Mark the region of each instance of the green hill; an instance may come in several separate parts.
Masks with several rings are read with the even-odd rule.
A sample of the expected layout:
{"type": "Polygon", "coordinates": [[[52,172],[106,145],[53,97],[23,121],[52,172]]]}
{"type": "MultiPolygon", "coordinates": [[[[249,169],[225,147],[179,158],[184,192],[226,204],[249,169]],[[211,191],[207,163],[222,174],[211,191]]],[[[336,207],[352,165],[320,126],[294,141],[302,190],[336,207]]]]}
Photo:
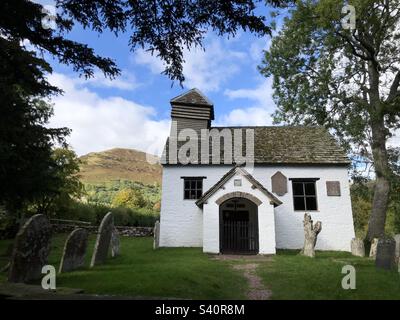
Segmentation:
{"type": "MultiPolygon", "coordinates": [[[[147,153],[132,149],[115,148],[100,152],[93,152],[81,157],[82,162],[80,175],[81,177],[81,181],[86,184],[96,184],[119,180],[124,180],[134,182],[138,182],[146,185],[161,184],[162,169],[161,165],[149,163],[146,159],[147,153]]],[[[149,156],[152,157],[158,158],[155,156],[149,156]]]]}

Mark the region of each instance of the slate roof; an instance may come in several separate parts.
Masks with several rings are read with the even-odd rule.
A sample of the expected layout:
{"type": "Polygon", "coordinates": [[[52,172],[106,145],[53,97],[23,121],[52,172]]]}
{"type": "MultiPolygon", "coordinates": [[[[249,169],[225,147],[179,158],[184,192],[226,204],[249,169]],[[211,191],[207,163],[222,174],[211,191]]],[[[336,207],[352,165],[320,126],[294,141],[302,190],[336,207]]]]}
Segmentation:
{"type": "Polygon", "coordinates": [[[278,206],[283,203],[265,188],[265,187],[250,174],[243,168],[239,166],[235,166],[230,170],[215,184],[204,193],[201,198],[196,201],[196,205],[201,206],[216,192],[232,177],[237,174],[241,175],[250,181],[254,185],[252,186],[256,188],[266,195],[275,206],[278,206]]]}
{"type": "MultiPolygon", "coordinates": [[[[331,134],[324,127],[296,126],[268,126],[264,127],[213,127],[218,130],[228,129],[232,131],[232,137],[234,129],[254,129],[254,164],[293,164],[316,165],[320,164],[333,165],[349,165],[350,161],[344,151],[338,144],[331,134]]],[[[169,141],[167,141],[162,160],[162,164],[169,164],[168,155],[169,141]]],[[[246,148],[245,143],[246,135],[244,130],[242,134],[243,141],[243,145],[242,149],[244,154],[246,148]]],[[[224,151],[221,147],[221,160],[219,164],[224,164],[224,151]]],[[[186,142],[179,142],[177,146],[182,145],[186,142]]],[[[221,146],[223,146],[223,141],[221,138],[221,146]]],[[[211,151],[209,157],[211,164],[211,151]]],[[[198,163],[201,164],[199,159],[198,163]]]]}
{"type": "Polygon", "coordinates": [[[213,106],[213,104],[201,91],[196,88],[194,88],[176,97],[171,99],[170,102],[172,104],[183,104],[188,105],[186,104],[198,105],[213,106]]]}

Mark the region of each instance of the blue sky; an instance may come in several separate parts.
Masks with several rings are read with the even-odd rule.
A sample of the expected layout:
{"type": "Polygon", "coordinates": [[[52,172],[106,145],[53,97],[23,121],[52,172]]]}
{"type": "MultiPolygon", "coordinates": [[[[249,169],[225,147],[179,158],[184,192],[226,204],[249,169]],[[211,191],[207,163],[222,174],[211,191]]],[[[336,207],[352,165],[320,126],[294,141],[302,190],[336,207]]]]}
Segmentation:
{"type": "MultiPolygon", "coordinates": [[[[72,133],[68,140],[73,149],[80,155],[90,152],[119,147],[133,148],[156,154],[160,153],[169,130],[170,109],[169,100],[187,90],[195,87],[202,91],[214,104],[216,118],[213,125],[271,125],[271,115],[275,107],[272,98],[271,79],[266,79],[258,73],[257,67],[262,61],[262,50],[269,46],[270,37],[259,38],[249,33],[239,32],[235,38],[219,37],[212,33],[208,33],[204,42],[205,50],[196,47],[184,54],[185,63],[183,71],[186,78],[182,89],[177,82],[173,83],[167,76],[161,74],[164,68],[161,60],[141,49],[132,52],[128,45],[129,33],[118,37],[108,32],[100,34],[76,26],[72,32],[68,34],[68,38],[87,44],[95,49],[97,54],[114,59],[122,72],[121,76],[113,81],[104,78],[98,71],[94,78],[87,81],[72,70],[71,66],[61,65],[49,57],[53,67],[53,74],[48,77],[51,82],[64,90],[66,94],[53,99],[55,114],[50,123],[51,126],[66,126],[72,129],[72,133]]],[[[50,2],[41,1],[45,4],[50,2]]]]}

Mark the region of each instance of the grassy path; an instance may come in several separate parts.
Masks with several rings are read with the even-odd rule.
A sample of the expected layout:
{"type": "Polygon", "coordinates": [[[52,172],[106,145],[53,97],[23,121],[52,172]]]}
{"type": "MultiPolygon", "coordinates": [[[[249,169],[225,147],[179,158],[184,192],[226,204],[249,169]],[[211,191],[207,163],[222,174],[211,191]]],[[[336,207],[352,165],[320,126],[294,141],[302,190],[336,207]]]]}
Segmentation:
{"type": "Polygon", "coordinates": [[[241,270],[245,278],[247,279],[249,288],[246,294],[247,299],[252,300],[266,300],[270,299],[272,292],[266,288],[266,286],[262,282],[262,278],[258,275],[256,271],[259,265],[258,263],[249,263],[245,264],[239,264],[234,266],[234,270],[241,270]]]}

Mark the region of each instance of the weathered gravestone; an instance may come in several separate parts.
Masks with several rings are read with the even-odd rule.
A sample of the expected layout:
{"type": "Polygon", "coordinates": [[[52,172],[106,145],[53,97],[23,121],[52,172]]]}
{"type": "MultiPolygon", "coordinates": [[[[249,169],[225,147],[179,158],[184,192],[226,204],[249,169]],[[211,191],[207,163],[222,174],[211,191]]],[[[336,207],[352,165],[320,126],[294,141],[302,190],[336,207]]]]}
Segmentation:
{"type": "Polygon", "coordinates": [[[88,239],[88,231],[84,229],[80,228],[72,231],[66,240],[61,261],[60,265],[59,272],[67,272],[78,268],[84,265],[84,262],[86,254],[88,239]]]}
{"type": "Polygon", "coordinates": [[[153,249],[158,249],[159,247],[160,229],[160,224],[158,220],[155,223],[153,231],[154,236],[153,245],[153,249]]]}
{"type": "Polygon", "coordinates": [[[392,238],[381,238],[378,242],[376,257],[375,264],[377,268],[380,268],[388,270],[395,269],[396,265],[395,251],[396,243],[394,239],[392,238]]]}
{"type": "Polygon", "coordinates": [[[394,237],[395,243],[396,241],[396,246],[395,253],[397,261],[398,271],[400,274],[400,234],[396,234],[394,237]]]}
{"type": "Polygon", "coordinates": [[[374,238],[371,243],[370,251],[369,256],[369,257],[374,258],[376,257],[378,241],[379,240],[378,238],[374,238]]]}
{"type": "Polygon", "coordinates": [[[400,238],[400,234],[396,234],[394,237],[394,239],[396,243],[396,247],[395,251],[396,257],[399,261],[400,263],[400,238]]]}
{"type": "Polygon", "coordinates": [[[106,261],[111,241],[111,238],[114,227],[113,218],[113,214],[109,211],[104,217],[99,227],[96,241],[94,249],[90,266],[92,267],[98,264],[102,264],[106,261]]]}
{"type": "Polygon", "coordinates": [[[365,249],[363,240],[358,238],[353,238],[351,241],[351,249],[352,255],[362,257],[366,256],[365,255],[365,249]]]}
{"type": "Polygon", "coordinates": [[[28,219],[21,229],[18,232],[16,237],[10,264],[10,268],[8,277],[8,281],[13,282],[26,282],[37,279],[42,277],[42,267],[47,264],[48,256],[50,252],[51,226],[46,216],[41,214],[37,214],[28,219]]]}
{"type": "Polygon", "coordinates": [[[118,230],[115,228],[114,227],[111,237],[111,257],[116,257],[119,255],[120,249],[120,242],[118,230]]]}

